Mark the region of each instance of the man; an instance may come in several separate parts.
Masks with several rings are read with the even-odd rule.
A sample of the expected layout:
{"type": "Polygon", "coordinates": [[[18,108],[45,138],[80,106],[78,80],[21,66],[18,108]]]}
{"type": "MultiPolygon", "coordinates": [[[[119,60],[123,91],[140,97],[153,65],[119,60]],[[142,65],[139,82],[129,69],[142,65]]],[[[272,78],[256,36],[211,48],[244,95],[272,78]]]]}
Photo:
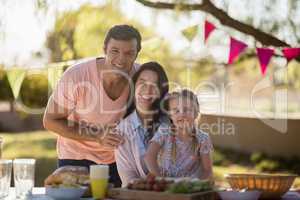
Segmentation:
{"type": "Polygon", "coordinates": [[[58,162],[59,167],[67,165],[82,166],[88,167],[92,164],[108,164],[110,169],[110,182],[115,184],[115,186],[120,186],[121,182],[116,167],[114,155],[114,148],[118,146],[123,141],[122,137],[114,134],[114,126],[125,114],[130,91],[130,76],[134,73],[136,65],[134,63],[141,48],[141,37],[139,32],[131,26],[125,25],[118,25],[111,28],[106,35],[104,43],[104,49],[105,57],[88,60],[70,67],[63,75],[52,95],[49,99],[43,121],[45,128],[58,134],[57,142],[58,162]]]}

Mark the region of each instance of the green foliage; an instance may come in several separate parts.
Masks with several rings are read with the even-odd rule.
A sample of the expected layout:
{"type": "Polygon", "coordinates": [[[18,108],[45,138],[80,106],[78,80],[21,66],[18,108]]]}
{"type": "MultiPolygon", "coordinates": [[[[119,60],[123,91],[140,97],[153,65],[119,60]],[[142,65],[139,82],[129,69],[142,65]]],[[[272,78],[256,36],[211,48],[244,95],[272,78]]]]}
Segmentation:
{"type": "Polygon", "coordinates": [[[203,77],[207,76],[213,69],[212,65],[208,63],[198,62],[194,62],[188,66],[180,53],[174,53],[170,47],[170,45],[167,41],[160,39],[155,35],[154,31],[141,25],[141,24],[135,21],[127,19],[113,3],[107,3],[106,5],[100,6],[85,4],[77,10],[63,13],[57,18],[54,29],[48,35],[46,45],[50,52],[50,57],[52,62],[57,62],[88,57],[103,55],[103,43],[106,32],[114,25],[123,23],[130,24],[137,28],[140,32],[143,40],[141,53],[139,53],[137,62],[142,63],[150,61],[158,61],[166,70],[170,80],[188,86],[195,87],[203,77]],[[188,82],[187,73],[191,75],[190,82],[188,82]],[[189,72],[187,69],[191,67],[189,72]]]}
{"type": "Polygon", "coordinates": [[[46,76],[42,74],[35,74],[30,76],[26,76],[24,80],[21,88],[20,97],[22,101],[22,102],[26,107],[33,108],[41,108],[46,106],[48,99],[48,81],[46,76]]]}
{"type": "Polygon", "coordinates": [[[211,190],[213,186],[210,181],[203,180],[191,181],[184,180],[171,184],[168,190],[171,193],[191,193],[211,190]]]}
{"type": "MultiPolygon", "coordinates": [[[[48,98],[48,81],[46,76],[41,73],[42,74],[39,74],[27,75],[24,80],[21,87],[19,99],[18,100],[22,102],[26,107],[31,108],[41,108],[46,106],[48,98]]],[[[14,101],[14,98],[4,69],[0,67],[0,101],[14,101]]]]}
{"type": "Polygon", "coordinates": [[[271,156],[261,152],[255,152],[251,154],[243,153],[232,150],[231,149],[215,148],[213,156],[213,164],[216,166],[229,166],[233,164],[237,164],[245,166],[252,168],[254,167],[257,171],[266,172],[284,172],[291,173],[300,174],[300,157],[295,157],[285,158],[277,156],[271,156]]]}
{"type": "Polygon", "coordinates": [[[225,165],[226,161],[226,155],[225,155],[221,152],[217,150],[215,150],[213,154],[213,164],[218,166],[225,165]]]}
{"type": "Polygon", "coordinates": [[[277,161],[266,159],[264,160],[263,160],[256,165],[256,168],[261,171],[274,172],[278,170],[279,170],[280,166],[280,163],[277,161]]]}
{"type": "Polygon", "coordinates": [[[130,24],[137,28],[141,31],[142,36],[146,38],[152,35],[147,29],[136,22],[130,21],[124,16],[121,14],[120,10],[111,3],[108,3],[103,6],[96,6],[88,4],[85,4],[77,10],[64,12],[57,18],[54,30],[49,33],[47,38],[46,47],[50,50],[52,62],[57,62],[94,56],[98,56],[103,54],[103,43],[106,32],[114,25],[119,24],[130,24]]]}
{"type": "Polygon", "coordinates": [[[265,155],[260,152],[254,152],[256,153],[252,153],[250,158],[251,162],[256,163],[258,163],[263,160],[263,159],[265,155]]]}

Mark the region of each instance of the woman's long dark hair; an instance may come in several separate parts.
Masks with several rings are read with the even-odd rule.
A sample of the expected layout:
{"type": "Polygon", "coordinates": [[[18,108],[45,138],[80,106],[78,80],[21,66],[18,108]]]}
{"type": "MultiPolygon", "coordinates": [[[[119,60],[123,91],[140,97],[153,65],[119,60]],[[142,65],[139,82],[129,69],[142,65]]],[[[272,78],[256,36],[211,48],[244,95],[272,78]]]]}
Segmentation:
{"type": "Polygon", "coordinates": [[[168,78],[165,71],[161,65],[159,63],[155,62],[148,62],[141,65],[137,72],[133,75],[132,79],[133,87],[131,87],[131,98],[130,96],[131,101],[129,103],[127,111],[125,115],[125,117],[126,117],[132,113],[136,108],[135,102],[134,100],[135,90],[135,86],[138,79],[140,75],[143,71],[148,70],[152,71],[156,73],[158,77],[158,86],[160,94],[160,97],[156,100],[154,102],[152,106],[152,111],[158,111],[153,115],[152,132],[151,130],[152,133],[157,129],[160,116],[163,115],[162,109],[160,105],[161,102],[169,90],[168,78]]]}

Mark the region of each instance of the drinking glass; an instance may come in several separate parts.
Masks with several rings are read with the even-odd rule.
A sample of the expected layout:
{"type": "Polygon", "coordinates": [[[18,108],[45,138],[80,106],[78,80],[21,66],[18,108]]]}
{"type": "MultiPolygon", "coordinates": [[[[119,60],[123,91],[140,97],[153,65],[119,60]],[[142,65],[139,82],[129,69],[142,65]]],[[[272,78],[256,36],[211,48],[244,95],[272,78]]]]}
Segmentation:
{"type": "Polygon", "coordinates": [[[108,185],[109,175],[109,166],[107,165],[91,165],[90,168],[90,177],[91,185],[92,195],[94,199],[104,199],[106,195],[108,185]]]}
{"type": "Polygon", "coordinates": [[[2,199],[8,196],[10,187],[11,180],[12,164],[12,160],[0,159],[0,199],[2,199]]]}
{"type": "Polygon", "coordinates": [[[14,177],[14,181],[16,194],[16,198],[19,199],[26,199],[27,197],[32,195],[32,190],[34,186],[35,168],[35,159],[15,159],[13,162],[14,177]]]}

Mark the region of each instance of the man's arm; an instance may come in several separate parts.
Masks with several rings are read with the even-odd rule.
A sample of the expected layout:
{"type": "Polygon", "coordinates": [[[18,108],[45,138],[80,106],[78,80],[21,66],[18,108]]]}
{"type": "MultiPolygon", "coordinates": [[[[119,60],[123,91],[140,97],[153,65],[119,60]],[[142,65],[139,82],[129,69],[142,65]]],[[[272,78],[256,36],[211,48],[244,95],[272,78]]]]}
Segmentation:
{"type": "Polygon", "coordinates": [[[48,130],[52,131],[61,136],[79,141],[85,140],[86,141],[95,141],[100,143],[108,147],[115,147],[119,145],[122,141],[122,137],[116,134],[112,134],[113,130],[113,126],[102,127],[99,129],[93,129],[87,126],[82,126],[76,122],[72,121],[68,121],[68,117],[71,111],[59,105],[54,101],[53,96],[51,96],[48,103],[44,116],[43,121],[44,127],[48,130]]]}

